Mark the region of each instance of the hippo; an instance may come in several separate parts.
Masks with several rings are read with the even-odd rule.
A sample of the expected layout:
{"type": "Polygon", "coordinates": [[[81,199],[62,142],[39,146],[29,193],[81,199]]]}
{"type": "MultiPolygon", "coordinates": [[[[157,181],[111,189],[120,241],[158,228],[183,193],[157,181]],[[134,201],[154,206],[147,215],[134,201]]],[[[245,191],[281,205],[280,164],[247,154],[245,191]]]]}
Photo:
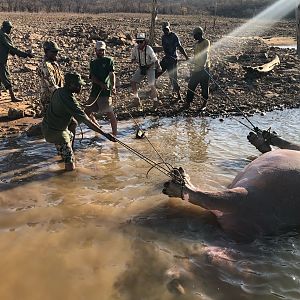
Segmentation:
{"type": "MultiPolygon", "coordinates": [[[[270,235],[293,228],[300,227],[300,151],[300,147],[294,144],[288,142],[276,136],[271,143],[268,139],[269,144],[292,148],[295,150],[285,149],[279,149],[267,152],[265,147],[263,147],[265,153],[254,160],[240,172],[226,190],[215,192],[204,191],[192,185],[187,175],[181,168],[181,172],[185,178],[185,185],[183,186],[173,180],[165,183],[163,192],[171,197],[181,197],[189,202],[212,212],[217,218],[217,220],[223,230],[236,240],[251,240],[260,235],[270,235]]],[[[259,142],[259,146],[268,140],[255,134],[249,134],[248,140],[258,148],[256,143],[259,142]]]]}

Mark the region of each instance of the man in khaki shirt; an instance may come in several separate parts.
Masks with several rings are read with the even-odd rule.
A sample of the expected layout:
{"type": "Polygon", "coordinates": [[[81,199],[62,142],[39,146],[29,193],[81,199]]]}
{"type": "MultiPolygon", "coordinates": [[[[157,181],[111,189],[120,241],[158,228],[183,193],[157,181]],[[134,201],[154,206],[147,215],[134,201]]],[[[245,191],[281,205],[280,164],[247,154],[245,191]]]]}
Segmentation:
{"type": "Polygon", "coordinates": [[[203,30],[200,26],[193,29],[193,35],[196,42],[194,48],[194,52],[193,67],[189,81],[188,85],[188,89],[186,98],[186,102],[184,106],[184,110],[185,109],[189,108],[193,100],[195,91],[199,83],[201,87],[201,93],[203,100],[201,107],[201,109],[205,109],[207,102],[209,94],[209,71],[210,63],[209,59],[210,41],[203,37],[203,30]]]}

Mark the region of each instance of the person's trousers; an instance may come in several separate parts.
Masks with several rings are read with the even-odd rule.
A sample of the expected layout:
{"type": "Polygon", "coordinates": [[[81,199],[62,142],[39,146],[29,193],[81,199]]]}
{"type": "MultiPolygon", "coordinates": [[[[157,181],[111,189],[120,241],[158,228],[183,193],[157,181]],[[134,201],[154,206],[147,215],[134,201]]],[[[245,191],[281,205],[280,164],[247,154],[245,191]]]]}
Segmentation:
{"type": "Polygon", "coordinates": [[[186,98],[186,102],[191,103],[193,100],[196,88],[200,83],[201,89],[201,94],[205,101],[207,101],[209,94],[209,74],[206,72],[210,72],[206,69],[206,71],[204,70],[193,72],[190,77],[188,85],[188,89],[186,98]]]}
{"type": "Polygon", "coordinates": [[[6,64],[0,64],[0,84],[2,83],[5,88],[6,89],[10,89],[12,86],[10,79],[10,74],[8,68],[6,64]]]}
{"type": "Polygon", "coordinates": [[[167,71],[169,76],[172,87],[174,92],[178,92],[180,89],[178,82],[177,67],[177,59],[170,57],[166,56],[161,60],[160,64],[163,72],[167,71]]]}

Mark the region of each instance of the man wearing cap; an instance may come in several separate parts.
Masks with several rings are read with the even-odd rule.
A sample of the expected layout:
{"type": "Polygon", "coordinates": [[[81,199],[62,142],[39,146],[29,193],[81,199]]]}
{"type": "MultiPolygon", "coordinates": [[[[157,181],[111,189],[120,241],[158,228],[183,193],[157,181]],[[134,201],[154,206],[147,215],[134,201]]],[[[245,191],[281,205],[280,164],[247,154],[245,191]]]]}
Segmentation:
{"type": "Polygon", "coordinates": [[[113,110],[112,101],[111,95],[116,93],[115,80],[114,63],[112,58],[105,56],[106,46],[105,41],[97,41],[95,45],[96,58],[90,62],[90,78],[92,82],[92,88],[89,100],[87,106],[86,104],[85,112],[88,116],[92,118],[95,123],[97,121],[93,115],[94,112],[102,113],[106,113],[110,121],[113,135],[117,135],[117,121],[113,110]]]}
{"type": "Polygon", "coordinates": [[[201,87],[201,93],[203,98],[203,102],[200,108],[205,110],[209,94],[209,72],[210,62],[209,57],[210,45],[210,41],[203,37],[203,30],[200,26],[193,29],[193,35],[196,42],[194,46],[193,68],[191,72],[191,76],[189,80],[186,101],[184,108],[185,109],[189,108],[193,100],[195,91],[199,83],[201,87]]]}
{"type": "Polygon", "coordinates": [[[8,54],[15,55],[25,58],[30,57],[32,59],[33,55],[30,51],[24,52],[18,49],[14,46],[10,37],[9,37],[12,27],[12,23],[9,21],[4,21],[0,30],[0,81],[9,92],[12,102],[18,102],[22,101],[15,96],[10,79],[10,75],[7,64],[8,54]]]}
{"type": "Polygon", "coordinates": [[[189,59],[184,48],[182,46],[178,37],[175,33],[170,30],[170,22],[163,22],[162,27],[163,34],[162,39],[162,45],[165,55],[162,59],[160,63],[162,69],[162,73],[160,75],[167,71],[170,79],[171,84],[173,88],[173,93],[176,93],[178,100],[181,100],[180,89],[177,78],[177,48],[187,61],[189,59]]]}
{"type": "Polygon", "coordinates": [[[41,88],[40,102],[41,106],[41,115],[44,116],[50,101],[52,93],[58,88],[63,86],[64,79],[63,74],[57,62],[57,55],[59,50],[60,50],[58,46],[55,42],[51,41],[47,41],[43,43],[43,47],[45,55],[37,71],[39,78],[40,76],[41,88]]]}
{"type": "Polygon", "coordinates": [[[146,38],[144,33],[138,33],[136,37],[136,41],[137,45],[133,48],[131,56],[132,62],[138,62],[139,67],[134,74],[131,80],[132,91],[134,95],[135,99],[137,99],[138,105],[141,105],[140,100],[138,96],[138,84],[143,80],[146,75],[148,82],[151,89],[151,98],[153,99],[153,103],[155,107],[162,103],[157,99],[158,94],[155,85],[155,72],[156,64],[158,64],[158,59],[151,46],[147,45],[146,38]]]}
{"type": "Polygon", "coordinates": [[[65,73],[65,83],[63,87],[56,89],[52,95],[47,111],[42,122],[42,132],[47,142],[54,143],[58,152],[61,156],[65,164],[65,171],[71,171],[75,169],[75,158],[71,144],[73,139],[76,137],[68,130],[68,126],[72,118],[76,119],[78,123],[83,122],[91,129],[103,135],[111,141],[116,142],[115,138],[110,134],[102,131],[97,123],[93,122],[84,112],[75,98],[73,94],[76,93],[80,93],[81,87],[84,83],[79,74],[75,73],[65,73]]]}

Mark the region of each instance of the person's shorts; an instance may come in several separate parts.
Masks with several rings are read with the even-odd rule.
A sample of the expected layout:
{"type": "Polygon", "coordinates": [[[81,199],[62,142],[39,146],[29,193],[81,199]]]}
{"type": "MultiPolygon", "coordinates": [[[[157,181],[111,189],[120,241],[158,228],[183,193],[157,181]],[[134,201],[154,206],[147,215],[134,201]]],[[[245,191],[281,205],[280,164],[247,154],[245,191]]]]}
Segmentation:
{"type": "Polygon", "coordinates": [[[155,70],[154,68],[150,68],[147,70],[147,74],[142,76],[141,71],[139,67],[134,74],[131,80],[133,82],[139,83],[143,80],[146,75],[147,79],[149,86],[154,86],[155,84],[155,70]]]}
{"type": "Polygon", "coordinates": [[[104,113],[113,112],[112,98],[109,96],[99,96],[96,102],[94,97],[90,97],[89,101],[87,102],[92,103],[93,103],[89,108],[90,111],[100,113],[100,114],[104,113]]]}
{"type": "Polygon", "coordinates": [[[6,89],[10,89],[12,86],[10,79],[10,73],[9,73],[7,65],[0,64],[0,81],[3,85],[5,88],[6,89]]]}

